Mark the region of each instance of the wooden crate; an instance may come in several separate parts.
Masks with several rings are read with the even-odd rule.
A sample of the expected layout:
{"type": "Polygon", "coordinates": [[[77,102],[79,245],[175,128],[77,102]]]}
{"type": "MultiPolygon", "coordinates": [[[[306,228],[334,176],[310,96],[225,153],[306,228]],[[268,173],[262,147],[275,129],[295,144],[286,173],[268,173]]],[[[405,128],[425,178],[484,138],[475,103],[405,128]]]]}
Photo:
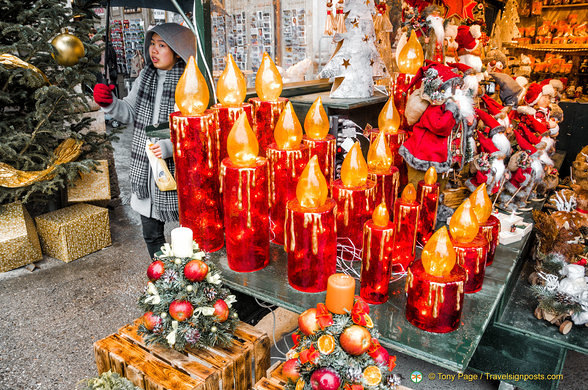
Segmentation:
{"type": "Polygon", "coordinates": [[[283,390],[288,380],[283,376],[282,371],[282,367],[285,362],[277,362],[268,370],[266,378],[263,378],[256,383],[253,390],[283,390]]]}
{"type": "Polygon", "coordinates": [[[141,388],[147,390],[219,390],[238,389],[247,390],[252,388],[252,379],[256,382],[265,376],[270,364],[270,341],[266,334],[245,323],[239,323],[230,346],[201,349],[188,349],[184,352],[179,352],[158,344],[147,345],[137,332],[139,319],[132,324],[121,328],[118,332],[94,343],[94,351],[98,372],[102,373],[109,370],[119,373],[141,388]]]}

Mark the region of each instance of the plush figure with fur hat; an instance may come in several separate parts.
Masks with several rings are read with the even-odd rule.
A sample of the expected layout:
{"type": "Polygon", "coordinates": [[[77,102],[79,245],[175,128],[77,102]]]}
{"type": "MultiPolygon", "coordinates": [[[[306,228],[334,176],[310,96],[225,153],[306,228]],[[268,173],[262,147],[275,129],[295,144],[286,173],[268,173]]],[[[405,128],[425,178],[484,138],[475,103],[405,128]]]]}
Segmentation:
{"type": "Polygon", "coordinates": [[[554,135],[559,133],[559,125],[557,120],[551,118],[551,101],[556,98],[557,92],[551,83],[544,83],[533,89],[537,94],[540,87],[539,97],[535,100],[534,104],[530,103],[530,104],[535,110],[534,117],[549,129],[550,135],[554,135]]]}
{"type": "Polygon", "coordinates": [[[429,59],[441,63],[444,61],[444,54],[443,45],[445,33],[443,23],[443,19],[444,9],[437,5],[428,5],[423,11],[421,16],[425,21],[428,28],[428,32],[423,46],[425,59],[429,59]]]}
{"type": "Polygon", "coordinates": [[[426,61],[426,65],[420,68],[413,80],[413,84],[421,83],[421,87],[411,94],[407,101],[406,116],[409,124],[413,124],[412,133],[400,148],[399,152],[407,163],[409,170],[409,179],[416,186],[426,170],[432,166],[440,173],[448,172],[456,161],[460,164],[465,163],[464,155],[467,159],[473,157],[473,151],[469,149],[468,140],[471,136],[474,114],[472,98],[460,89],[463,81],[459,75],[450,67],[434,62],[426,61]]]}
{"type": "Polygon", "coordinates": [[[522,150],[515,153],[510,159],[507,167],[510,173],[510,178],[504,182],[502,191],[499,197],[499,205],[504,209],[511,211],[526,206],[526,200],[530,194],[534,185],[533,176],[533,170],[531,166],[531,159],[526,151],[522,150]]]}
{"type": "Polygon", "coordinates": [[[478,94],[478,90],[479,84],[478,79],[476,75],[476,71],[471,67],[465,64],[457,62],[459,63],[447,63],[447,65],[459,71],[460,74],[463,78],[463,85],[461,89],[469,93],[472,97],[476,97],[478,94]]]}
{"type": "MultiPolygon", "coordinates": [[[[507,128],[505,126],[489,113],[479,109],[476,109],[476,115],[478,119],[478,127],[482,129],[483,133],[490,137],[491,141],[497,149],[501,152],[504,157],[511,156],[512,150],[508,137],[505,135],[507,128]]],[[[505,121],[509,124],[508,116],[504,115],[503,123],[505,121]]]]}
{"type": "Polygon", "coordinates": [[[513,80],[511,76],[504,73],[490,72],[489,74],[492,79],[498,84],[499,90],[499,96],[501,101],[504,106],[511,107],[517,107],[519,103],[521,97],[524,93],[524,89],[517,81],[513,80]]]}
{"type": "Polygon", "coordinates": [[[491,195],[498,192],[505,171],[504,160],[504,155],[499,149],[495,147],[491,140],[486,137],[482,132],[477,131],[480,153],[476,155],[470,167],[470,171],[474,176],[465,181],[465,186],[473,192],[481,183],[486,183],[488,194],[491,195]]]}
{"type": "Polygon", "coordinates": [[[478,39],[482,37],[481,27],[478,25],[467,26],[463,25],[458,27],[458,30],[456,40],[458,47],[457,51],[460,62],[469,66],[475,69],[476,73],[482,72],[483,64],[481,58],[481,46],[478,39]]]}
{"type": "Polygon", "coordinates": [[[505,54],[500,50],[495,48],[487,52],[483,62],[489,72],[494,72],[499,73],[503,72],[507,65],[507,58],[505,54]]]}

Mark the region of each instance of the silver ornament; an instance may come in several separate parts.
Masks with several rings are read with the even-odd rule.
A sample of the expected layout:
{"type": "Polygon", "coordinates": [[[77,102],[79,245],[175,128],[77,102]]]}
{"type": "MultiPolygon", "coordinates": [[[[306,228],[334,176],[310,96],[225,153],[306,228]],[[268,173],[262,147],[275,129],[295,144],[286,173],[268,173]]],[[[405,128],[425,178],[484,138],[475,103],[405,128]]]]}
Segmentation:
{"type": "Polygon", "coordinates": [[[163,320],[164,319],[167,317],[167,313],[163,312],[162,312],[160,316],[163,320]]]}
{"type": "Polygon", "coordinates": [[[177,265],[180,265],[182,261],[180,258],[176,258],[178,259],[175,259],[174,263],[177,265]]]}
{"type": "Polygon", "coordinates": [[[192,292],[193,291],[193,287],[192,285],[188,285],[187,287],[186,285],[186,289],[188,292],[192,292]]]}

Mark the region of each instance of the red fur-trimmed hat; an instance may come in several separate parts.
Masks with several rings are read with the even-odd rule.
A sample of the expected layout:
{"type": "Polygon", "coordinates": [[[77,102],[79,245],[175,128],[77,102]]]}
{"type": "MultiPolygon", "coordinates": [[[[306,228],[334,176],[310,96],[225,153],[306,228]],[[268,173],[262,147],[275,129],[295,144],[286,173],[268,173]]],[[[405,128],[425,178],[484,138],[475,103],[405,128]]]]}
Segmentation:
{"type": "Polygon", "coordinates": [[[495,100],[486,94],[481,97],[482,102],[483,102],[488,113],[494,116],[498,115],[504,112],[505,112],[506,108],[495,100]]]}
{"type": "Polygon", "coordinates": [[[518,144],[520,149],[526,151],[531,155],[532,155],[537,152],[537,148],[524,138],[524,137],[519,131],[515,130],[514,129],[514,133],[518,144]]]}
{"type": "Polygon", "coordinates": [[[476,47],[477,43],[476,39],[481,38],[480,26],[475,25],[469,26],[462,25],[458,27],[458,31],[455,40],[458,45],[458,50],[461,49],[472,50],[476,47]]]}
{"type": "Polygon", "coordinates": [[[478,140],[480,144],[481,153],[482,152],[484,152],[489,154],[492,155],[500,154],[501,152],[493,143],[493,142],[482,133],[479,131],[477,131],[478,136],[478,140]]]}
{"type": "Polygon", "coordinates": [[[488,133],[490,137],[494,136],[497,133],[505,131],[504,126],[499,123],[496,119],[486,112],[476,108],[475,111],[477,116],[483,123],[487,125],[490,129],[488,133]]]}
{"type": "Polygon", "coordinates": [[[542,86],[536,83],[531,83],[527,88],[527,89],[524,100],[525,100],[525,103],[531,106],[537,104],[543,93],[542,88],[542,86]]]}

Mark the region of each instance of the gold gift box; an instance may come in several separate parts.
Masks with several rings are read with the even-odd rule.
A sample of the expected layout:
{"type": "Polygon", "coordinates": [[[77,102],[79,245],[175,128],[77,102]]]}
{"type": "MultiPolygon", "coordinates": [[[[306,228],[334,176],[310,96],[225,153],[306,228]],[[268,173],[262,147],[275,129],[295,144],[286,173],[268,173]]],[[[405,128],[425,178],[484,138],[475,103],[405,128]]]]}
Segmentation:
{"type": "Polygon", "coordinates": [[[99,163],[97,167],[100,172],[90,171],[92,172],[82,173],[80,178],[75,181],[72,186],[67,188],[67,194],[68,202],[72,203],[98,201],[108,201],[111,199],[110,180],[107,160],[98,160],[99,163]]]}
{"type": "Polygon", "coordinates": [[[0,206],[0,272],[5,272],[42,259],[42,253],[36,228],[32,219],[23,205],[19,202],[9,204],[0,206]]]}
{"type": "Polygon", "coordinates": [[[108,211],[106,208],[80,203],[39,216],[35,219],[43,251],[47,255],[68,262],[72,261],[110,245],[111,241],[108,211]]]}

